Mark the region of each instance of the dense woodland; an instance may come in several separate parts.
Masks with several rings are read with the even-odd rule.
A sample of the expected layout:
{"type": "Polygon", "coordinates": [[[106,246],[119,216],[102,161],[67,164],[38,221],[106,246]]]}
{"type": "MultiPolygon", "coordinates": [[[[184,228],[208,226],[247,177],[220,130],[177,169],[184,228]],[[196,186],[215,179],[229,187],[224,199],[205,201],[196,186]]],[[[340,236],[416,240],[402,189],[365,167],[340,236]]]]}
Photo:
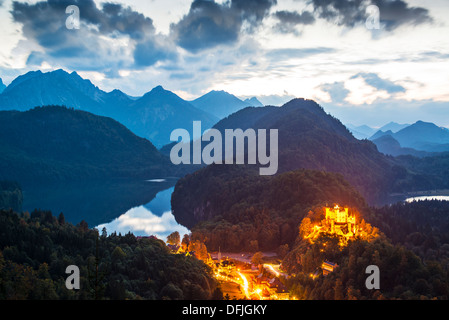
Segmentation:
{"type": "Polygon", "coordinates": [[[138,240],[133,234],[120,235],[114,234],[107,236],[104,230],[99,234],[97,230],[89,229],[87,224],[83,221],[76,226],[66,222],[63,213],[57,218],[47,211],[35,211],[30,214],[26,213],[17,214],[11,210],[0,210],[0,299],[161,299],[218,299],[223,296],[211,274],[211,270],[201,261],[192,256],[172,254],[163,241],[147,238],[138,240]],[[80,269],[80,290],[68,290],[65,285],[65,280],[69,276],[65,271],[68,265],[77,265],[80,269]]]}
{"type": "Polygon", "coordinates": [[[273,177],[259,177],[242,168],[211,166],[180,180],[173,195],[172,201],[173,211],[182,210],[182,219],[191,219],[197,223],[192,229],[192,238],[203,240],[209,250],[252,251],[276,250],[280,256],[284,270],[293,276],[285,282],[291,293],[301,299],[447,299],[449,292],[449,206],[447,202],[433,201],[404,203],[378,208],[368,206],[361,196],[339,175],[317,171],[301,170],[290,172],[273,177]],[[369,240],[357,238],[342,249],[338,244],[338,237],[327,234],[312,244],[302,238],[300,233],[302,220],[326,205],[335,203],[349,206],[356,215],[361,227],[368,233],[379,234],[369,240]],[[370,265],[378,265],[381,272],[381,290],[367,290],[365,284],[366,277],[365,268],[370,265]],[[338,267],[335,272],[325,277],[312,275],[321,275],[321,263],[326,260],[337,263],[338,267]]]}
{"type": "Polygon", "coordinates": [[[338,247],[338,240],[336,236],[324,235],[312,244],[302,238],[299,233],[294,246],[282,261],[283,267],[296,275],[287,281],[288,286],[300,299],[425,299],[449,299],[449,279],[447,234],[449,206],[446,202],[430,201],[407,204],[398,204],[378,209],[371,208],[363,212],[361,217],[367,219],[373,226],[362,220],[362,228],[374,233],[378,226],[381,231],[377,237],[371,240],[357,239],[350,241],[345,248],[338,247]],[[365,283],[367,276],[365,268],[370,265],[377,265],[380,271],[380,290],[367,290],[365,283]],[[325,277],[321,276],[313,278],[311,275],[321,274],[320,266],[323,261],[331,261],[338,264],[337,270],[325,277]]]}
{"type": "MultiPolygon", "coordinates": [[[[449,153],[439,153],[441,154],[422,158],[415,157],[408,155],[396,157],[396,160],[404,167],[417,176],[413,189],[421,191],[421,190],[440,189],[449,189],[449,153]]],[[[411,188],[404,188],[403,191],[412,191],[411,188]]]]}
{"type": "Polygon", "coordinates": [[[199,239],[205,243],[209,250],[229,250],[233,251],[248,250],[252,251],[265,250],[275,250],[284,245],[292,245],[296,238],[299,224],[312,206],[336,203],[349,206],[362,207],[366,206],[364,199],[345,181],[341,175],[311,170],[300,170],[286,173],[271,177],[266,177],[251,173],[239,166],[217,166],[208,167],[179,180],[172,197],[172,210],[178,222],[192,228],[192,239],[199,239]]]}

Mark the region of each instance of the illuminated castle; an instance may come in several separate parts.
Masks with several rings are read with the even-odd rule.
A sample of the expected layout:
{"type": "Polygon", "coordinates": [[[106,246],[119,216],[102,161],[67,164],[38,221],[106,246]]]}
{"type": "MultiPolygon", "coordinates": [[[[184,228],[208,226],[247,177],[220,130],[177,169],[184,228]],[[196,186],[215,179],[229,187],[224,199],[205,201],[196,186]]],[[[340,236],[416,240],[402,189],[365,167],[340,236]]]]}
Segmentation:
{"type": "Polygon", "coordinates": [[[347,238],[356,235],[356,221],[355,216],[350,216],[348,212],[348,208],[341,209],[337,204],[334,208],[325,208],[326,212],[326,221],[330,226],[330,232],[336,234],[344,236],[347,238]],[[347,227],[346,231],[343,230],[347,227]]]}

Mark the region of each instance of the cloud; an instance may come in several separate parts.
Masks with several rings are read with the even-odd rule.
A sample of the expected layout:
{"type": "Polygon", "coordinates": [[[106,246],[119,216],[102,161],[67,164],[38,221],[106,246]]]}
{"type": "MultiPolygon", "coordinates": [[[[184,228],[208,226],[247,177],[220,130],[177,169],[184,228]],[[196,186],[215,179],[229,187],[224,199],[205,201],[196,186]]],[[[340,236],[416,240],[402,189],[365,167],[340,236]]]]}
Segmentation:
{"type": "Polygon", "coordinates": [[[380,78],[377,74],[373,73],[359,73],[350,78],[353,79],[360,78],[364,79],[365,83],[379,90],[383,90],[391,94],[403,92],[407,91],[406,90],[403,86],[395,84],[395,83],[389,80],[380,78]]]}
{"type": "Polygon", "coordinates": [[[315,18],[311,12],[305,11],[301,13],[294,11],[288,11],[285,10],[281,11],[277,11],[274,15],[280,22],[273,28],[277,31],[283,33],[296,33],[296,27],[299,25],[310,25],[315,22],[315,18]]]}
{"type": "Polygon", "coordinates": [[[315,48],[292,48],[272,49],[267,51],[266,56],[272,60],[281,60],[292,59],[305,58],[314,55],[328,53],[333,53],[338,50],[334,48],[324,47],[317,47],[315,48]]]}
{"type": "Polygon", "coordinates": [[[314,12],[318,15],[318,17],[342,26],[353,27],[366,22],[367,18],[366,10],[367,6],[372,4],[378,6],[380,13],[380,22],[386,30],[391,31],[402,25],[409,24],[416,25],[424,23],[429,23],[433,21],[427,9],[419,7],[410,7],[405,0],[374,0],[370,1],[362,0],[310,0],[309,3],[313,5],[314,12]]]}
{"type": "Polygon", "coordinates": [[[417,25],[427,23],[433,22],[433,18],[429,15],[429,11],[427,9],[419,7],[409,7],[405,1],[399,0],[372,0],[373,4],[378,6],[380,11],[380,18],[381,22],[385,25],[386,30],[392,30],[402,25],[407,24],[417,25]]]}
{"type": "Polygon", "coordinates": [[[220,4],[214,1],[202,0],[194,0],[189,11],[179,22],[170,25],[171,34],[179,46],[191,52],[196,52],[221,45],[228,45],[237,42],[240,36],[242,31],[250,33],[254,31],[268,14],[271,7],[276,4],[276,0],[234,0],[220,4]]]}
{"type": "Polygon", "coordinates": [[[328,93],[330,97],[332,102],[340,104],[345,102],[346,97],[350,94],[349,90],[345,88],[345,86],[344,82],[333,82],[335,83],[324,84],[321,86],[321,90],[328,93]]]}
{"type": "Polygon", "coordinates": [[[32,4],[13,1],[11,13],[14,21],[22,24],[22,33],[28,41],[34,42],[42,48],[41,52],[34,50],[28,59],[28,63],[47,61],[73,69],[94,71],[99,70],[112,73],[123,67],[132,69],[137,67],[152,65],[162,60],[172,59],[176,57],[175,50],[165,41],[161,41],[155,33],[155,28],[152,20],[142,14],[120,4],[105,3],[99,9],[93,0],[48,0],[32,4]],[[70,5],[78,6],[80,14],[80,29],[68,29],[65,24],[70,15],[66,13],[66,8],[70,5]]]}

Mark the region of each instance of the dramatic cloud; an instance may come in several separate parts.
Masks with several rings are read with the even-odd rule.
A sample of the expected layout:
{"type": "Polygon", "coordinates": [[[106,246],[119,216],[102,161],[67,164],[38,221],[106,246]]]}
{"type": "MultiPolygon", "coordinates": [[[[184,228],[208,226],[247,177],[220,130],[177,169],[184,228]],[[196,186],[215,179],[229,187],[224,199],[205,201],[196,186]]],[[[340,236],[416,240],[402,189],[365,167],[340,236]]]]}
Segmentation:
{"type": "Polygon", "coordinates": [[[157,38],[152,20],[142,14],[120,4],[107,3],[103,4],[102,8],[98,8],[93,0],[49,0],[31,4],[13,1],[11,13],[14,21],[22,24],[22,31],[27,40],[35,41],[38,45],[44,48],[45,53],[34,51],[28,59],[29,63],[55,59],[74,69],[88,68],[84,70],[101,70],[108,69],[112,72],[122,67],[134,68],[134,58],[136,66],[151,65],[161,60],[172,59],[175,55],[173,50],[165,43],[157,38]],[[66,13],[66,8],[71,5],[75,5],[79,8],[80,16],[80,22],[79,29],[70,29],[66,27],[66,22],[70,15],[66,13]]]}
{"type": "Polygon", "coordinates": [[[291,32],[296,33],[296,27],[299,25],[310,25],[315,22],[315,18],[311,12],[305,11],[300,13],[293,11],[287,11],[277,11],[274,15],[280,22],[273,28],[277,31],[283,33],[289,33],[291,32]]]}
{"type": "Polygon", "coordinates": [[[374,0],[370,1],[362,0],[310,0],[315,12],[319,17],[342,26],[353,27],[360,24],[365,24],[367,17],[366,10],[367,6],[372,4],[378,6],[380,11],[380,22],[386,30],[390,31],[402,25],[407,24],[417,25],[424,23],[428,23],[433,21],[427,9],[419,7],[410,7],[404,0],[374,0]]]}
{"type": "Polygon", "coordinates": [[[215,47],[219,45],[235,43],[239,38],[242,30],[252,33],[268,14],[272,6],[276,4],[276,0],[234,0],[220,4],[214,1],[202,0],[194,0],[188,13],[177,23],[171,25],[171,33],[178,45],[191,52],[197,52],[201,50],[215,47]]]}
{"type": "Polygon", "coordinates": [[[392,30],[401,25],[407,24],[416,25],[427,23],[431,23],[433,20],[429,13],[427,9],[419,7],[409,7],[405,1],[399,0],[372,0],[373,4],[378,6],[380,10],[380,17],[381,23],[385,24],[385,28],[388,30],[392,30]]]}

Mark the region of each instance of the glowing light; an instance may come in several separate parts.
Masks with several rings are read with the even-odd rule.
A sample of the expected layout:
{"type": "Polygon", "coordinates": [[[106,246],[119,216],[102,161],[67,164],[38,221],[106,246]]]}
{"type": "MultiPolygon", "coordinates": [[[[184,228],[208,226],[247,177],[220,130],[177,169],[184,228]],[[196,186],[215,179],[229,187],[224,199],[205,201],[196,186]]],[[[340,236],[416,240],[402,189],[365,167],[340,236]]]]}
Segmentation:
{"type": "Polygon", "coordinates": [[[273,266],[268,264],[264,264],[264,267],[268,268],[271,271],[277,276],[275,277],[279,277],[280,275],[280,273],[279,272],[275,270],[273,266]]]}
{"type": "Polygon", "coordinates": [[[249,286],[247,278],[240,272],[238,272],[238,273],[242,279],[243,283],[243,289],[245,293],[245,296],[249,299],[250,299],[249,288],[249,286]]]}

